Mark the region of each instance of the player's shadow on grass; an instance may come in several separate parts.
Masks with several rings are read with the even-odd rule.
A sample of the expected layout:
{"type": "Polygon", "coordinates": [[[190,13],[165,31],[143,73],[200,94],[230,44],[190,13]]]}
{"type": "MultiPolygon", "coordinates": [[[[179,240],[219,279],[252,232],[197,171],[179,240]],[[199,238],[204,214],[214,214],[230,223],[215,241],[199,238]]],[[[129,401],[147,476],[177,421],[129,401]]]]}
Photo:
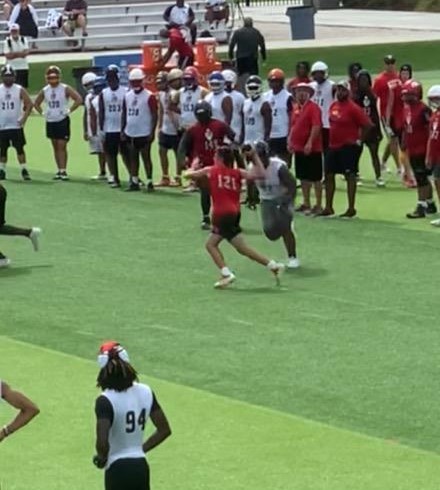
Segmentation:
{"type": "Polygon", "coordinates": [[[283,294],[292,292],[286,286],[282,284],[280,287],[275,285],[271,286],[255,286],[235,285],[225,289],[221,292],[228,293],[255,294],[283,294]]]}
{"type": "Polygon", "coordinates": [[[7,277],[12,277],[31,274],[33,270],[40,269],[44,269],[51,268],[54,266],[51,264],[43,264],[39,265],[15,266],[0,269],[0,280],[7,277]]]}
{"type": "Polygon", "coordinates": [[[298,278],[302,279],[320,277],[327,275],[329,273],[328,269],[307,266],[302,265],[297,269],[292,270],[286,269],[285,276],[291,278],[298,278]]]}

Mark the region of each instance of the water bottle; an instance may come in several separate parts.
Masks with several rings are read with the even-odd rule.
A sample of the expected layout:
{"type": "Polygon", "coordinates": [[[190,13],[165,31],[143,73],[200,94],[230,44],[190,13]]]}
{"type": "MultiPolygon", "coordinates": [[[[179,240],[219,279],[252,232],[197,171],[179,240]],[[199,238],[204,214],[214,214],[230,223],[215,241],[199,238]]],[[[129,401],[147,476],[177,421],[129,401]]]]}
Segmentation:
{"type": "Polygon", "coordinates": [[[120,71],[119,75],[120,85],[123,86],[128,86],[129,84],[129,76],[128,65],[126,60],[121,60],[120,65],[120,71]]]}

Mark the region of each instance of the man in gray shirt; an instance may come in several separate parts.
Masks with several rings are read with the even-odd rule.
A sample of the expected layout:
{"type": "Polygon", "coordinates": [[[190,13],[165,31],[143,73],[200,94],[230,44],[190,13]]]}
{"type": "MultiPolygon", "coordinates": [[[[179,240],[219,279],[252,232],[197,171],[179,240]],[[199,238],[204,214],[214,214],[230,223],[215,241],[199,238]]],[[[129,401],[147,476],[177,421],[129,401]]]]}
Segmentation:
{"type": "Polygon", "coordinates": [[[238,76],[244,81],[249,75],[258,75],[259,69],[258,65],[259,51],[264,62],[266,59],[266,53],[265,40],[260,31],[253,27],[253,22],[252,18],[245,18],[243,27],[234,32],[231,38],[229,46],[229,58],[234,60],[234,50],[236,49],[235,57],[238,76]]]}

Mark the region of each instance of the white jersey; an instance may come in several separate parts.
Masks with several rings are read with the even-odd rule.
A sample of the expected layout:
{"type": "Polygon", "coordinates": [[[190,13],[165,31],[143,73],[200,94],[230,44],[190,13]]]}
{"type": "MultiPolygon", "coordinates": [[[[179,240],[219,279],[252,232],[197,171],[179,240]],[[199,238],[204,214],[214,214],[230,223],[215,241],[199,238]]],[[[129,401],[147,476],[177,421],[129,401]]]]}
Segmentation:
{"type": "Polygon", "coordinates": [[[206,95],[205,100],[207,102],[211,105],[212,111],[212,117],[223,122],[226,122],[225,117],[222,106],[223,100],[227,97],[231,97],[228,93],[224,91],[220,93],[215,95],[212,91],[206,95]]]}
{"type": "Polygon", "coordinates": [[[170,114],[169,105],[170,105],[171,95],[170,91],[159,91],[159,100],[161,108],[162,114],[162,124],[160,130],[163,134],[168,135],[177,135],[177,129],[170,114]]]}
{"type": "Polygon", "coordinates": [[[120,133],[121,129],[121,123],[123,100],[127,91],[125,87],[119,86],[115,91],[108,87],[104,89],[101,94],[104,105],[104,120],[103,129],[104,133],[120,133]]]}
{"type": "Polygon", "coordinates": [[[150,105],[150,97],[155,97],[148,89],[143,89],[137,93],[133,90],[128,91],[125,95],[126,115],[126,121],[125,132],[130,138],[144,137],[149,136],[153,130],[152,125],[152,113],[150,105]]]}
{"type": "Polygon", "coordinates": [[[110,429],[109,438],[109,444],[110,448],[106,465],[106,470],[116,461],[120,459],[125,459],[144,458],[144,453],[142,449],[144,428],[149,417],[153,402],[153,393],[150,387],[144,384],[135,383],[127,390],[122,392],[118,392],[114,390],[106,390],[101,394],[108,399],[113,409],[113,421],[110,429]]]}
{"type": "Polygon", "coordinates": [[[231,123],[231,127],[235,133],[235,141],[238,142],[243,129],[243,110],[245,99],[244,95],[240,92],[236,90],[232,90],[229,94],[232,99],[233,105],[233,111],[231,123]]]}
{"type": "Polygon", "coordinates": [[[47,122],[58,122],[63,120],[67,117],[68,113],[68,99],[66,94],[66,90],[67,86],[61,83],[55,87],[49,86],[51,85],[46,85],[43,89],[45,103],[46,105],[44,114],[47,122]]]}
{"type": "Polygon", "coordinates": [[[261,110],[265,100],[261,95],[258,99],[253,100],[249,98],[245,100],[243,108],[244,118],[244,144],[251,144],[255,142],[264,140],[265,130],[264,119],[261,110]]]}
{"type": "Polygon", "coordinates": [[[200,86],[199,86],[194,90],[184,88],[180,89],[179,99],[180,117],[180,124],[182,128],[186,129],[191,126],[197,122],[194,112],[196,104],[201,98],[202,90],[200,86]]]}
{"type": "Polygon", "coordinates": [[[269,165],[265,170],[265,178],[256,180],[255,182],[258,189],[261,200],[270,201],[275,200],[281,197],[285,194],[285,190],[280,181],[279,174],[280,169],[287,164],[283,160],[277,157],[271,157],[269,165]]]}
{"type": "Polygon", "coordinates": [[[270,138],[284,138],[288,136],[289,130],[289,124],[288,101],[291,95],[286,89],[282,89],[279,93],[275,94],[270,90],[265,94],[265,98],[270,104],[272,111],[272,124],[270,138]]]}
{"type": "Polygon", "coordinates": [[[0,130],[18,129],[21,127],[19,120],[22,115],[21,85],[13,84],[12,86],[8,87],[1,83],[0,88],[0,130]]]}
{"type": "Polygon", "coordinates": [[[315,92],[312,99],[321,109],[322,121],[323,128],[330,128],[329,117],[329,110],[331,105],[334,100],[333,89],[335,83],[329,80],[325,80],[323,83],[319,84],[315,81],[311,82],[311,86],[314,88],[315,92]]]}

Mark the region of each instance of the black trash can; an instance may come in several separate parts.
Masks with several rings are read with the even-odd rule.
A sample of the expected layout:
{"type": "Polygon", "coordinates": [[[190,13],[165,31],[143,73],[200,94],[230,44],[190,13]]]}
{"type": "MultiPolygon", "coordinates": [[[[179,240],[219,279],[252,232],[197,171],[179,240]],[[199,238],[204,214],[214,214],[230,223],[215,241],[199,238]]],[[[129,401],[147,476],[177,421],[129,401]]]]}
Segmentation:
{"type": "Polygon", "coordinates": [[[314,17],[315,11],[314,7],[311,6],[307,7],[287,7],[286,15],[290,18],[291,34],[291,39],[294,40],[315,39],[315,30],[314,17]]]}
{"type": "Polygon", "coordinates": [[[88,72],[92,72],[99,76],[104,76],[104,69],[101,67],[94,67],[90,66],[88,67],[74,67],[72,70],[72,75],[75,80],[76,84],[76,89],[84,99],[86,93],[81,83],[82,76],[88,72]]]}

